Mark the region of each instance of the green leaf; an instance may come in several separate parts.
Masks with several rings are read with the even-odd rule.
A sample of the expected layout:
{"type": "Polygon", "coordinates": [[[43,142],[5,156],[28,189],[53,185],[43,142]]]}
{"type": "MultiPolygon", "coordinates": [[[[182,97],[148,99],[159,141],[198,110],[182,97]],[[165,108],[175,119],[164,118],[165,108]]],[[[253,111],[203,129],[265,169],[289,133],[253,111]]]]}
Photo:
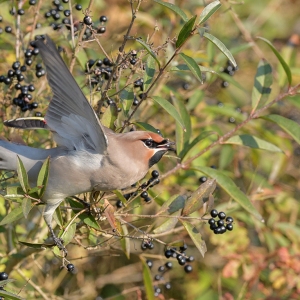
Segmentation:
{"type": "Polygon", "coordinates": [[[123,237],[128,235],[128,229],[126,225],[126,224],[123,223],[120,228],[120,231],[123,236],[120,241],[122,249],[128,259],[130,259],[130,239],[126,237],[123,237]]]}
{"type": "MultiPolygon", "coordinates": [[[[83,213],[79,215],[78,218],[87,225],[97,230],[101,229],[98,223],[95,218],[91,215],[87,213],[83,213]]],[[[85,208],[83,204],[71,199],[72,198],[67,198],[72,208],[74,213],[76,214],[81,210],[85,208]]]]}
{"type": "Polygon", "coordinates": [[[198,23],[199,25],[202,24],[208,20],[221,6],[221,5],[220,1],[214,1],[206,6],[201,13],[199,23],[198,23]]]}
{"type": "Polygon", "coordinates": [[[32,243],[21,241],[17,241],[21,244],[28,247],[36,249],[43,250],[46,248],[54,247],[53,246],[53,244],[51,245],[40,243],[32,243]]]}
{"type": "Polygon", "coordinates": [[[147,123],[141,122],[135,122],[132,124],[134,124],[143,129],[143,130],[150,131],[156,133],[158,133],[158,130],[151,125],[147,123]]]}
{"type": "Polygon", "coordinates": [[[171,115],[182,127],[184,131],[186,131],[186,127],[185,129],[184,123],[180,115],[173,105],[168,101],[158,96],[153,96],[152,99],[157,103],[171,115]]]}
{"type": "Polygon", "coordinates": [[[114,123],[117,118],[118,115],[117,106],[115,103],[111,103],[106,109],[103,115],[102,114],[101,123],[105,126],[113,130],[115,129],[115,125],[114,123]]]}
{"type": "Polygon", "coordinates": [[[175,218],[176,216],[178,217],[182,214],[181,213],[179,210],[170,215],[173,218],[168,218],[166,217],[167,220],[154,229],[153,232],[156,234],[162,233],[170,230],[174,228],[178,222],[178,218],[175,218]]]}
{"type": "Polygon", "coordinates": [[[114,190],[113,192],[115,193],[119,200],[121,200],[125,207],[127,206],[127,201],[125,197],[123,195],[119,190],[114,190]]]}
{"type": "Polygon", "coordinates": [[[182,127],[176,121],[176,139],[177,155],[180,155],[180,153],[187,144],[188,146],[191,134],[191,123],[190,116],[187,110],[186,109],[185,104],[180,100],[171,92],[170,96],[171,96],[172,101],[176,109],[180,114],[184,123],[184,127],[186,128],[186,131],[183,131],[182,127]]]}
{"type": "Polygon", "coordinates": [[[224,54],[235,68],[237,67],[237,64],[234,58],[231,53],[223,43],[218,39],[214,36],[206,32],[202,36],[209,40],[216,46],[218,47],[220,51],[224,54]]]}
{"type": "Polygon", "coordinates": [[[274,152],[283,152],[281,149],[274,145],[266,141],[254,136],[245,134],[241,134],[243,135],[237,135],[230,138],[226,141],[224,143],[228,144],[232,144],[250,147],[250,148],[257,149],[266,150],[274,152]]]}
{"type": "Polygon", "coordinates": [[[69,226],[68,224],[67,229],[68,230],[61,230],[61,233],[60,231],[59,236],[63,239],[64,243],[65,246],[69,244],[73,239],[75,235],[76,231],[76,223],[72,220],[69,222],[74,222],[69,226]]]}
{"type": "Polygon", "coordinates": [[[178,36],[178,38],[176,42],[176,48],[178,48],[183,45],[186,40],[191,36],[191,32],[193,29],[194,24],[197,16],[193,16],[192,18],[185,23],[180,32],[178,36]]]}
{"type": "Polygon", "coordinates": [[[265,42],[271,49],[276,56],[280,63],[286,74],[289,85],[291,85],[292,80],[292,76],[291,71],[288,65],[280,54],[270,41],[262,37],[256,37],[259,39],[265,42]]]}
{"type": "Polygon", "coordinates": [[[2,296],[6,298],[4,299],[11,300],[25,300],[25,298],[20,297],[12,293],[2,290],[0,290],[0,294],[1,298],[2,296]]]}
{"type": "Polygon", "coordinates": [[[24,216],[23,213],[23,207],[21,206],[14,208],[9,214],[4,217],[0,223],[0,227],[1,226],[8,224],[9,224],[20,219],[24,216]]]}
{"type": "Polygon", "coordinates": [[[196,227],[190,223],[185,221],[181,220],[182,223],[197,248],[203,257],[207,251],[207,249],[206,244],[204,240],[202,240],[202,237],[200,233],[196,227]]]}
{"type": "Polygon", "coordinates": [[[183,11],[177,6],[173,4],[169,3],[159,0],[154,0],[155,2],[164,6],[170,9],[180,16],[183,20],[183,21],[187,22],[188,20],[188,18],[184,12],[185,11],[183,11]]]}
{"type": "Polygon", "coordinates": [[[264,106],[268,99],[271,92],[271,87],[273,79],[272,76],[272,68],[271,66],[266,60],[262,59],[259,63],[255,77],[254,84],[252,92],[252,108],[254,112],[257,108],[264,106]]]}
{"type": "Polygon", "coordinates": [[[37,182],[37,186],[41,186],[42,187],[38,192],[38,196],[41,198],[45,192],[48,181],[49,175],[49,171],[50,157],[47,157],[47,158],[44,162],[39,172],[37,182]]]}
{"type": "Polygon", "coordinates": [[[263,116],[262,118],[269,121],[276,123],[279,126],[285,131],[292,137],[293,137],[295,141],[299,144],[300,144],[300,127],[298,123],[294,121],[281,116],[279,115],[273,114],[271,115],[263,116]]]}
{"type": "Polygon", "coordinates": [[[32,200],[28,198],[23,198],[22,205],[22,207],[23,213],[26,219],[27,219],[28,215],[30,211],[33,207],[32,202],[32,200]]]}
{"type": "Polygon", "coordinates": [[[192,194],[186,201],[185,205],[182,211],[182,216],[187,216],[194,212],[198,210],[209,200],[209,196],[213,193],[216,187],[216,180],[212,179],[208,179],[207,181],[200,185],[198,189],[194,192],[192,194]]]}
{"type": "Polygon", "coordinates": [[[18,180],[19,179],[21,185],[24,192],[27,193],[30,188],[28,181],[28,176],[25,168],[19,156],[17,155],[18,164],[17,165],[18,180]]]}
{"type": "Polygon", "coordinates": [[[184,207],[187,196],[181,195],[175,194],[177,195],[174,195],[164,203],[156,214],[157,215],[165,213],[166,211],[170,214],[172,214],[180,210],[184,207]]]}
{"type": "Polygon", "coordinates": [[[153,80],[155,73],[155,60],[152,56],[148,56],[148,57],[146,61],[145,71],[144,80],[144,90],[148,91],[147,90],[153,80]]]}
{"type": "Polygon", "coordinates": [[[228,177],[221,172],[215,169],[207,167],[195,167],[197,168],[192,168],[199,171],[211,177],[212,178],[216,179],[217,183],[238,203],[245,209],[260,221],[264,222],[262,216],[258,213],[256,209],[245,194],[238,188],[231,178],[228,177]]]}
{"type": "Polygon", "coordinates": [[[142,259],[143,267],[143,278],[144,284],[147,300],[155,300],[154,294],[154,290],[152,282],[152,277],[151,272],[145,260],[142,259]]]}
{"type": "Polygon", "coordinates": [[[200,82],[203,83],[201,71],[199,66],[196,61],[192,58],[188,56],[183,53],[180,53],[181,58],[185,61],[189,69],[200,82]]]}
{"type": "Polygon", "coordinates": [[[135,39],[138,43],[142,45],[147,52],[154,58],[157,63],[159,68],[160,68],[160,63],[156,55],[151,49],[142,39],[138,38],[136,39],[135,39]]]}
{"type": "Polygon", "coordinates": [[[180,157],[183,161],[183,158],[187,156],[188,152],[202,140],[207,137],[213,134],[216,134],[216,132],[212,131],[205,131],[200,134],[190,143],[186,146],[180,154],[180,157]]]}
{"type": "Polygon", "coordinates": [[[127,87],[121,91],[120,96],[123,109],[125,116],[128,116],[130,108],[131,108],[134,98],[134,94],[132,86],[129,86],[127,87]]]}

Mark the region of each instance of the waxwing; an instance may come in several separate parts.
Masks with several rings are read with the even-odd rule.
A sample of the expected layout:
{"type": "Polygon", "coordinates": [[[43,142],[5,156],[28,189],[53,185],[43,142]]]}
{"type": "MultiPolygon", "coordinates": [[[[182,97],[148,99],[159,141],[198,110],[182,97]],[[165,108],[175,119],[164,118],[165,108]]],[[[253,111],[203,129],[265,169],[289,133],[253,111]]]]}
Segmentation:
{"type": "Polygon", "coordinates": [[[106,191],[126,188],[143,178],[151,166],[159,161],[168,150],[174,151],[172,142],[153,132],[134,131],[123,133],[116,133],[100,124],[97,116],[59,54],[53,41],[46,36],[45,41],[41,40],[36,41],[36,45],[39,49],[43,61],[46,68],[48,81],[53,93],[53,96],[44,119],[34,118],[24,118],[5,121],[5,125],[24,129],[43,128],[51,130],[57,144],[57,148],[47,149],[39,149],[0,140],[0,170],[17,170],[17,154],[26,168],[31,185],[36,185],[38,173],[46,158],[50,156],[50,164],[48,184],[41,200],[45,203],[44,217],[56,245],[66,252],[61,240],[54,234],[51,223],[54,211],[66,197],[86,192],[98,190],[106,191]]]}

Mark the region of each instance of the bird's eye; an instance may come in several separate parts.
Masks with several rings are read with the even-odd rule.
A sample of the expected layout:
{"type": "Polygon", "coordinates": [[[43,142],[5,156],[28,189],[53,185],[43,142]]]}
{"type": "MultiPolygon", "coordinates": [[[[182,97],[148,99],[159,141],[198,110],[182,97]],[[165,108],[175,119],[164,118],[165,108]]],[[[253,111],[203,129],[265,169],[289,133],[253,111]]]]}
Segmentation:
{"type": "Polygon", "coordinates": [[[154,146],[153,145],[154,141],[152,139],[148,139],[144,141],[145,145],[148,147],[154,146]]]}

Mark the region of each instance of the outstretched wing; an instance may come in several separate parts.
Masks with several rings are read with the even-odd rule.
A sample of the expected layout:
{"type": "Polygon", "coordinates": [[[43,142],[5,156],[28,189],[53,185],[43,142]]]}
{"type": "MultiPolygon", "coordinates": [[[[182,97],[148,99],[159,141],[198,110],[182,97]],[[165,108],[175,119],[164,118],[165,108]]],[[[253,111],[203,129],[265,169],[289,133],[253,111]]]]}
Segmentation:
{"type": "Polygon", "coordinates": [[[96,114],[84,95],[58,52],[54,43],[47,35],[45,41],[39,39],[36,44],[40,51],[46,69],[48,81],[54,95],[49,105],[45,118],[46,123],[52,131],[56,132],[55,140],[59,145],[64,146],[70,149],[81,149],[97,153],[103,154],[107,147],[107,138],[96,114]]]}

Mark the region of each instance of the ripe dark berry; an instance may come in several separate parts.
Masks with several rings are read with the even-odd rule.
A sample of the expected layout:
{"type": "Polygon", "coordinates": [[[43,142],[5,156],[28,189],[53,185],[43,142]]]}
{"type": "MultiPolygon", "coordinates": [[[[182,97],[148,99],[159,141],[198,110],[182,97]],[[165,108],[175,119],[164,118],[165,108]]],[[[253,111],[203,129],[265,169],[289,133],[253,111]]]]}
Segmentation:
{"type": "Polygon", "coordinates": [[[12,67],[15,71],[16,70],[21,67],[19,66],[21,65],[19,61],[15,61],[12,65],[12,67]]]}
{"type": "Polygon", "coordinates": [[[7,280],[8,278],[8,274],[4,272],[0,272],[0,281],[7,280]]]}
{"type": "Polygon", "coordinates": [[[123,207],[123,204],[121,200],[117,200],[116,205],[117,208],[119,208],[123,207]]]}
{"type": "Polygon", "coordinates": [[[165,266],[161,265],[163,266],[159,266],[158,271],[160,272],[164,272],[165,270],[165,266]]]}
{"type": "Polygon", "coordinates": [[[32,51],[32,55],[36,55],[35,56],[39,54],[39,49],[38,48],[34,48],[32,51]]]}
{"type": "Polygon", "coordinates": [[[171,269],[172,269],[173,265],[172,262],[166,262],[165,264],[166,268],[171,269]]]}
{"type": "Polygon", "coordinates": [[[151,174],[152,177],[154,178],[158,178],[159,176],[159,172],[157,170],[153,170],[151,174]]]}
{"type": "Polygon", "coordinates": [[[10,33],[12,32],[12,27],[10,26],[6,26],[5,28],[5,32],[10,33]]]}
{"type": "Polygon", "coordinates": [[[178,260],[179,265],[185,265],[186,261],[186,258],[184,257],[182,257],[179,259],[178,260]]]}
{"type": "Polygon", "coordinates": [[[221,234],[222,232],[221,227],[218,227],[214,229],[214,233],[217,234],[221,234]]]}
{"type": "Polygon", "coordinates": [[[154,247],[153,241],[152,243],[151,241],[147,243],[147,248],[151,250],[155,248],[154,247]]]}
{"type": "Polygon", "coordinates": [[[230,122],[228,123],[235,123],[235,121],[236,121],[234,117],[230,117],[228,121],[230,122]]]}
{"type": "Polygon", "coordinates": [[[64,14],[67,18],[68,17],[71,15],[71,11],[69,10],[64,10],[64,14]]]}
{"type": "Polygon", "coordinates": [[[36,0],[30,0],[29,2],[30,6],[31,4],[32,6],[36,4],[36,0]]]}
{"type": "Polygon", "coordinates": [[[54,15],[53,16],[54,21],[55,20],[59,20],[60,18],[60,14],[58,12],[54,15]]]}
{"type": "Polygon", "coordinates": [[[215,230],[218,226],[215,224],[211,224],[210,227],[211,230],[215,230]]]}
{"type": "Polygon", "coordinates": [[[226,231],[226,229],[224,225],[223,224],[220,228],[221,232],[221,234],[225,233],[226,231]]]}
{"type": "Polygon", "coordinates": [[[219,219],[224,220],[226,218],[226,214],[223,212],[219,212],[218,215],[219,219]]]}
{"type": "Polygon", "coordinates": [[[188,248],[187,244],[182,244],[184,245],[180,246],[179,250],[180,248],[180,251],[184,252],[182,251],[184,251],[188,249],[188,248]]]}
{"type": "Polygon", "coordinates": [[[135,96],[132,104],[133,106],[137,106],[139,103],[139,101],[135,96]]]}
{"type": "Polygon", "coordinates": [[[189,256],[187,259],[187,262],[191,262],[194,261],[194,257],[193,256],[189,256]]]}
{"type": "Polygon", "coordinates": [[[16,73],[12,70],[8,70],[7,75],[9,77],[13,77],[15,74],[16,73]]]}
{"type": "Polygon", "coordinates": [[[148,197],[144,198],[144,201],[147,203],[151,202],[152,198],[151,200],[151,197],[148,197]]]}
{"type": "Polygon", "coordinates": [[[34,85],[32,84],[31,83],[28,87],[28,90],[31,92],[33,92],[35,89],[34,85]]]}
{"type": "Polygon", "coordinates": [[[68,3],[70,1],[68,0],[62,0],[63,3],[68,3]]]}
{"type": "Polygon", "coordinates": [[[151,269],[153,265],[153,262],[150,260],[146,260],[146,262],[149,268],[151,269]]]}
{"type": "Polygon", "coordinates": [[[49,11],[45,13],[44,16],[46,18],[52,17],[51,16],[51,12],[49,11]]]}
{"type": "Polygon", "coordinates": [[[75,8],[77,8],[75,9],[79,11],[82,10],[82,6],[80,4],[76,4],[75,8]]]}
{"type": "Polygon", "coordinates": [[[144,240],[141,245],[141,250],[143,250],[143,251],[147,250],[148,246],[147,248],[147,244],[144,240]]]}
{"type": "Polygon", "coordinates": [[[130,61],[131,66],[132,65],[135,65],[137,61],[136,59],[132,58],[130,61]]]}
{"type": "Polygon", "coordinates": [[[215,224],[215,222],[214,218],[210,218],[208,221],[209,224],[211,225],[215,224]]]}
{"type": "Polygon", "coordinates": [[[215,209],[213,209],[210,214],[212,214],[210,215],[214,218],[218,216],[218,211],[215,209]]]}
{"type": "Polygon", "coordinates": [[[187,273],[193,272],[192,271],[193,269],[191,265],[187,265],[184,267],[184,271],[187,273]]]}
{"type": "Polygon", "coordinates": [[[0,83],[4,82],[5,80],[5,76],[1,75],[0,78],[0,83]]]}
{"type": "Polygon", "coordinates": [[[207,177],[205,176],[203,176],[199,178],[200,183],[203,183],[207,181],[207,177]]]}
{"type": "Polygon", "coordinates": [[[85,16],[83,20],[84,24],[88,25],[88,26],[92,25],[92,18],[89,16],[85,16]]]}
{"type": "Polygon", "coordinates": [[[228,216],[226,219],[227,224],[228,223],[232,223],[234,221],[232,217],[228,216]]]}
{"type": "Polygon", "coordinates": [[[165,288],[168,290],[172,289],[171,288],[171,282],[170,284],[169,282],[165,284],[165,288]]]}
{"type": "Polygon", "coordinates": [[[7,85],[10,85],[12,81],[11,78],[7,77],[4,79],[4,83],[7,85]]]}
{"type": "Polygon", "coordinates": [[[106,16],[102,16],[99,18],[100,22],[107,22],[107,20],[108,20],[106,16]]]}
{"type": "Polygon", "coordinates": [[[230,222],[230,224],[227,224],[226,227],[227,230],[232,231],[233,230],[233,226],[230,222]]]}
{"type": "Polygon", "coordinates": [[[21,72],[26,72],[27,68],[24,64],[23,66],[20,67],[21,72]]]}
{"type": "Polygon", "coordinates": [[[142,192],[140,196],[142,197],[140,198],[144,198],[148,197],[148,193],[145,191],[143,192],[142,192]]]}
{"type": "Polygon", "coordinates": [[[166,258],[170,258],[172,256],[173,252],[169,249],[168,248],[165,252],[165,256],[166,258]]]}
{"type": "Polygon", "coordinates": [[[112,66],[113,65],[111,61],[106,57],[103,59],[103,64],[107,66],[112,66]]]}
{"type": "Polygon", "coordinates": [[[26,64],[26,65],[30,66],[32,63],[33,62],[32,59],[28,58],[27,58],[25,62],[26,64]]]}
{"type": "Polygon", "coordinates": [[[98,34],[102,34],[106,32],[106,27],[102,26],[98,28],[97,31],[98,34]]]}
{"type": "Polygon", "coordinates": [[[188,83],[184,83],[182,87],[183,87],[184,90],[188,90],[190,86],[189,85],[188,83]]]}
{"type": "Polygon", "coordinates": [[[227,88],[229,85],[230,84],[226,81],[223,81],[221,85],[223,88],[227,88]]]}
{"type": "Polygon", "coordinates": [[[24,9],[19,9],[18,11],[18,15],[24,15],[25,13],[24,9]]]}
{"type": "Polygon", "coordinates": [[[67,270],[70,272],[74,271],[75,267],[73,264],[69,263],[68,265],[67,263],[67,270]]]}
{"type": "Polygon", "coordinates": [[[20,83],[16,83],[18,84],[15,84],[15,89],[20,90],[22,86],[20,83]]]}
{"type": "Polygon", "coordinates": [[[156,276],[155,274],[154,280],[157,281],[158,281],[162,278],[161,275],[157,274],[156,276]]]}
{"type": "Polygon", "coordinates": [[[223,226],[225,224],[224,220],[218,220],[217,222],[218,226],[223,226]]]}

